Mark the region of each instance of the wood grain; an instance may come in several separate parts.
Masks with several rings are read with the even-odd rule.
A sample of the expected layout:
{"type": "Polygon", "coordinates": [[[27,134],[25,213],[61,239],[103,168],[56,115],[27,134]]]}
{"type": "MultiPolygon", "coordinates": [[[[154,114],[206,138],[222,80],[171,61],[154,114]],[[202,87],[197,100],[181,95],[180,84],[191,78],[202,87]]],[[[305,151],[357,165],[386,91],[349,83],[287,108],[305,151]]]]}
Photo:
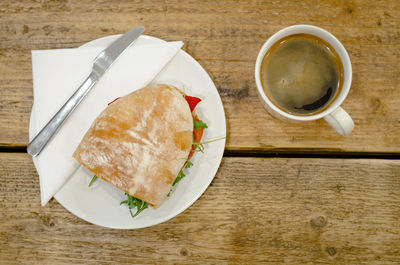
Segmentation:
{"type": "Polygon", "coordinates": [[[153,227],[136,230],[113,230],[92,225],[74,216],[53,200],[45,207],[40,207],[40,200],[38,179],[29,156],[25,154],[0,153],[0,264],[190,264],[276,264],[280,263],[297,264],[323,263],[328,264],[400,264],[400,160],[324,159],[240,158],[224,158],[220,169],[211,185],[197,202],[183,213],[167,222],[153,227]]]}
{"type": "Polygon", "coordinates": [[[400,152],[400,101],[399,94],[400,72],[399,68],[400,38],[400,1],[340,1],[336,0],[326,1],[199,1],[80,1],[67,0],[63,1],[0,1],[0,146],[22,146],[28,143],[28,126],[32,99],[32,82],[30,50],[77,47],[86,42],[106,35],[123,33],[135,25],[141,24],[147,27],[146,34],[169,40],[184,40],[184,49],[200,62],[213,79],[221,95],[226,112],[228,128],[227,150],[317,150],[341,152],[400,152]],[[353,82],[351,91],[343,106],[353,118],[356,124],[354,132],[348,137],[338,136],[323,120],[299,124],[290,124],[274,119],[264,110],[257,97],[254,79],[254,64],[258,51],[266,39],[276,31],[286,26],[300,23],[313,24],[323,27],[338,37],[349,52],[353,66],[353,82]]]}

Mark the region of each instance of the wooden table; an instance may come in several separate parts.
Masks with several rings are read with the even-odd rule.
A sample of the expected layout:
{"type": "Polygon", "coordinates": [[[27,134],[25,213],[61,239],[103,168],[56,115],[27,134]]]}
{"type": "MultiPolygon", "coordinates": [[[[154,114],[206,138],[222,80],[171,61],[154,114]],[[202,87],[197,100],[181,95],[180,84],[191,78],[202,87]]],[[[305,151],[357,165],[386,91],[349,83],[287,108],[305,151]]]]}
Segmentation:
{"type": "Polygon", "coordinates": [[[326,263],[331,264],[400,264],[400,5],[400,1],[316,1],[136,1],[20,1],[2,0],[0,6],[0,264],[235,264],[279,263],[298,264],[326,263]],[[125,32],[135,25],[146,25],[146,34],[169,40],[182,40],[186,51],[199,61],[215,82],[223,101],[227,119],[227,142],[225,155],[215,179],[201,198],[183,213],[167,222],[150,228],[126,231],[107,229],[90,224],[74,216],[53,200],[45,207],[41,207],[38,177],[26,148],[28,140],[28,123],[33,99],[30,50],[74,47],[103,36],[125,32]],[[257,97],[253,71],[258,50],[269,36],[285,26],[302,23],[316,25],[327,29],[341,40],[350,55],[353,68],[352,88],[343,106],[355,120],[356,128],[348,137],[339,136],[322,120],[294,125],[274,119],[264,110],[257,97]]]}

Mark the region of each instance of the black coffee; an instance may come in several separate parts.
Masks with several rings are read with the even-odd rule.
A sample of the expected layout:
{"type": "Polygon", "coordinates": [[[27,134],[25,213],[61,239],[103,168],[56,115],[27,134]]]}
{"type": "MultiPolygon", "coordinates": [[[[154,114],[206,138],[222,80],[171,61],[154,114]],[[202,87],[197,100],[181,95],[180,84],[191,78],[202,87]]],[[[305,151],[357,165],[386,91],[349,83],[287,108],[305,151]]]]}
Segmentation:
{"type": "Polygon", "coordinates": [[[335,51],[328,43],[321,39],[312,35],[304,34],[296,34],[284,38],[275,43],[267,52],[263,59],[261,67],[261,79],[263,87],[267,95],[273,103],[285,111],[297,115],[311,115],[326,109],[333,100],[339,93],[343,82],[343,67],[339,57],[335,51]]]}

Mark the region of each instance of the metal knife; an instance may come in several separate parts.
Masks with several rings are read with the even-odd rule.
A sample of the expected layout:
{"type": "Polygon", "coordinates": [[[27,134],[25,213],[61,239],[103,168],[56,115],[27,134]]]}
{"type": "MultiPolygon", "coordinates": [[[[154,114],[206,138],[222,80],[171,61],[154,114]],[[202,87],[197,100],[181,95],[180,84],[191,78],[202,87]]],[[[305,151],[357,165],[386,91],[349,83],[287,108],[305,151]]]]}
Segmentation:
{"type": "Polygon", "coordinates": [[[112,43],[105,49],[97,55],[93,62],[92,71],[86,79],[68,100],[56,114],[51,119],[46,125],[34,138],[29,144],[27,148],[27,152],[34,157],[38,155],[61,126],[62,124],[68,117],[89,91],[100,79],[118,57],[142,34],[145,29],[143,26],[139,26],[132,29],[120,37],[112,43]]]}

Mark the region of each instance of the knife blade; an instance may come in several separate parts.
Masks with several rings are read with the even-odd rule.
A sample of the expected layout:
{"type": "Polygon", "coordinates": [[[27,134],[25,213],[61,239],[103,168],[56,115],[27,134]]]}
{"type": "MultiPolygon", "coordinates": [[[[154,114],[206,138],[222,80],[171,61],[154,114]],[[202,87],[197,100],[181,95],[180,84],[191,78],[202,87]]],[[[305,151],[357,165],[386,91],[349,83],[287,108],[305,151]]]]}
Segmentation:
{"type": "Polygon", "coordinates": [[[33,139],[28,145],[27,152],[34,157],[40,154],[46,145],[60,128],[63,123],[69,116],[90,90],[100,79],[104,74],[125,50],[132,45],[135,40],[144,32],[145,27],[139,26],[132,29],[117,39],[101,52],[97,56],[93,61],[92,70],[90,74],[80,86],[61,108],[50,120],[33,139]]]}

